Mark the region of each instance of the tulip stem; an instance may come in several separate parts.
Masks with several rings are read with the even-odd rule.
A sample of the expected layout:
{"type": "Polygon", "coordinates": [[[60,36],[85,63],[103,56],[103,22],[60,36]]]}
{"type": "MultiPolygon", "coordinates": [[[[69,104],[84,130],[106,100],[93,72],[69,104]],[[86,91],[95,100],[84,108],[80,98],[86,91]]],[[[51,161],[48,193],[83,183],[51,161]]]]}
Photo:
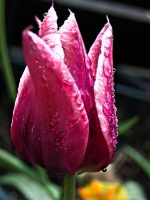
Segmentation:
{"type": "Polygon", "coordinates": [[[64,200],[74,200],[75,198],[75,175],[65,174],[64,189],[64,200]]]}

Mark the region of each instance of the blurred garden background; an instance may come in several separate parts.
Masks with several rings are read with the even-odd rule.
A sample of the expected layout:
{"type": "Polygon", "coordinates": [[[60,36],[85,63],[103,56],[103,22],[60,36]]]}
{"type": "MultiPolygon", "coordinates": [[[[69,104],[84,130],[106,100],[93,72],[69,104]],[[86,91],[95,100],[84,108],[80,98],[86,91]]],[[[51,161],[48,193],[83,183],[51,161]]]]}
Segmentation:
{"type": "MultiPolygon", "coordinates": [[[[100,196],[94,197],[95,200],[108,199],[113,199],[109,191],[116,183],[125,186],[129,197],[119,197],[113,198],[120,200],[126,199],[137,200],[146,200],[150,199],[150,8],[148,0],[143,1],[123,0],[114,1],[112,0],[107,1],[95,0],[55,0],[54,6],[58,16],[58,24],[60,27],[69,15],[68,8],[75,14],[87,51],[106,22],[106,15],[108,15],[111,24],[113,28],[114,42],[114,66],[116,70],[115,75],[115,83],[117,114],[119,121],[119,131],[118,144],[114,163],[108,167],[107,173],[88,173],[77,177],[76,194],[76,199],[83,199],[88,200],[93,197],[88,196],[88,192],[81,192],[81,187],[85,189],[86,184],[92,184],[94,180],[104,184],[99,189],[100,196]],[[101,193],[106,193],[102,191],[107,191],[105,198],[101,193]],[[109,183],[113,184],[108,187],[109,183]]],[[[32,166],[22,160],[16,152],[10,138],[10,127],[15,97],[20,78],[25,67],[21,44],[21,36],[23,29],[29,25],[33,25],[33,32],[38,33],[38,27],[35,21],[35,16],[38,16],[42,21],[43,17],[43,13],[47,12],[51,4],[51,0],[32,0],[28,1],[12,0],[0,0],[0,98],[0,200],[36,200],[61,199],[62,193],[61,188],[63,184],[63,175],[58,175],[47,172],[37,166],[32,166]],[[14,84],[11,78],[11,68],[14,79],[14,84]]],[[[100,186],[94,186],[95,188],[100,186]]]]}

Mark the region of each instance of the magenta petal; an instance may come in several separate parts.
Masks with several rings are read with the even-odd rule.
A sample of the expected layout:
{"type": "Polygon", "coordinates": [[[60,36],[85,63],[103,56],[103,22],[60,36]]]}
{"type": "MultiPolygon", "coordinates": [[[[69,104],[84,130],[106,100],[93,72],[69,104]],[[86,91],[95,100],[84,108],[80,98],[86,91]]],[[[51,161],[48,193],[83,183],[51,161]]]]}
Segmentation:
{"type": "Polygon", "coordinates": [[[61,27],[59,31],[61,36],[61,40],[62,46],[64,50],[65,58],[64,56],[64,61],[73,77],[81,93],[82,97],[87,113],[89,113],[89,109],[94,106],[94,97],[93,90],[94,80],[92,76],[92,72],[90,64],[91,64],[86,52],[82,37],[79,30],[74,14],[71,12],[69,17],[65,22],[63,26],[61,27]]]}
{"type": "Polygon", "coordinates": [[[47,38],[48,40],[48,36],[57,32],[57,18],[58,18],[54,9],[52,5],[46,14],[42,22],[36,17],[36,20],[38,24],[40,29],[39,32],[39,36],[46,40],[47,38]]]}
{"type": "Polygon", "coordinates": [[[90,50],[89,54],[93,68],[96,74],[96,80],[94,86],[94,90],[96,106],[100,123],[101,129],[107,143],[107,145],[109,149],[110,157],[113,157],[113,153],[117,143],[116,139],[118,135],[118,130],[116,114],[116,108],[114,104],[114,89],[113,74],[114,76],[113,67],[113,62],[112,55],[113,43],[112,28],[109,22],[108,20],[108,22],[98,36],[90,50]]]}
{"type": "MultiPolygon", "coordinates": [[[[79,174],[87,171],[98,171],[109,164],[112,160],[112,154],[110,154],[106,139],[102,132],[94,99],[94,89],[93,91],[94,80],[92,76],[92,73],[90,60],[87,55],[79,29],[73,13],[71,13],[68,19],[60,29],[61,38],[62,46],[64,50],[65,56],[65,62],[69,70],[76,82],[81,92],[83,101],[88,115],[89,121],[89,130],[90,130],[87,148],[82,164],[81,163],[79,174]]],[[[99,95],[101,92],[99,89],[99,95]]]]}
{"type": "MultiPolygon", "coordinates": [[[[98,60],[99,56],[101,53],[102,38],[104,34],[104,33],[107,29],[109,25],[109,23],[107,23],[100,32],[95,41],[91,47],[89,51],[88,55],[91,60],[91,66],[93,73],[94,78],[96,78],[96,73],[98,65],[98,60]]],[[[109,53],[107,49],[105,53],[107,53],[105,54],[109,53]]]]}
{"type": "Polygon", "coordinates": [[[32,105],[30,100],[35,94],[32,81],[27,67],[26,67],[22,76],[20,80],[20,82],[18,90],[18,94],[16,100],[14,109],[13,113],[13,117],[11,127],[11,137],[13,141],[16,148],[22,157],[32,163],[34,163],[34,161],[32,158],[28,148],[26,144],[28,143],[28,136],[26,132],[25,125],[26,122],[27,124],[27,120],[26,119],[31,115],[32,117],[32,113],[30,113],[31,108],[33,108],[33,105],[32,105]],[[28,105],[28,110],[27,108],[28,105]]]}
{"type": "Polygon", "coordinates": [[[31,32],[26,29],[23,33],[23,44],[25,59],[29,69],[30,74],[25,71],[20,83],[19,90],[19,95],[17,98],[14,111],[11,131],[12,139],[17,150],[24,158],[37,164],[52,172],[63,173],[75,173],[81,164],[84,156],[87,144],[89,131],[87,115],[82,101],[80,93],[75,82],[67,68],[62,62],[60,57],[55,53],[51,51],[44,41],[31,32]]]}
{"type": "Polygon", "coordinates": [[[51,7],[48,11],[48,12],[45,16],[42,22],[36,17],[37,18],[35,18],[40,28],[38,32],[40,39],[41,37],[50,48],[53,51],[59,54],[62,59],[64,58],[64,54],[60,40],[60,35],[57,30],[57,18],[58,18],[54,9],[52,5],[51,7]]]}

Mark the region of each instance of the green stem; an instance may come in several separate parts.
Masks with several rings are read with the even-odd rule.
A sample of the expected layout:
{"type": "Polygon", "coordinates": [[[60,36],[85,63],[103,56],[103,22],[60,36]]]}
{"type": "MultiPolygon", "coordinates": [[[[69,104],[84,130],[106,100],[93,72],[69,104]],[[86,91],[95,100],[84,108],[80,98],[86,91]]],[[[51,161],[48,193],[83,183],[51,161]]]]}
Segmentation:
{"type": "Polygon", "coordinates": [[[64,200],[74,200],[75,198],[75,175],[65,174],[64,189],[64,200]]]}
{"type": "Polygon", "coordinates": [[[14,103],[16,96],[16,86],[12,70],[9,58],[9,55],[7,45],[6,39],[5,22],[5,0],[0,0],[0,52],[2,61],[3,69],[3,73],[7,88],[10,99],[13,103],[14,103]]]}

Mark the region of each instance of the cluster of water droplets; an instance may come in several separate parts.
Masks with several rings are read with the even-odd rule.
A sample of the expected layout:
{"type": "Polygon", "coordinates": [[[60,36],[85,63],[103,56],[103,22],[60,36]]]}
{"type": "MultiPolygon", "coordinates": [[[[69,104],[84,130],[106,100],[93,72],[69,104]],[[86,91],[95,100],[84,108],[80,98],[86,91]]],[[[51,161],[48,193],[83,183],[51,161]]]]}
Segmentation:
{"type": "Polygon", "coordinates": [[[103,106],[103,110],[104,114],[108,117],[112,140],[113,141],[114,151],[116,148],[118,132],[118,127],[117,123],[118,121],[116,116],[116,112],[117,110],[115,104],[115,100],[114,79],[114,75],[115,69],[113,69],[112,54],[112,36],[110,28],[109,27],[104,35],[104,37],[105,37],[103,41],[102,46],[104,56],[103,71],[107,79],[107,91],[105,95],[105,102],[103,106]]]}
{"type": "Polygon", "coordinates": [[[59,112],[55,112],[53,116],[47,115],[47,121],[49,129],[50,137],[53,138],[54,141],[52,145],[54,146],[54,148],[55,152],[59,153],[61,152],[66,154],[68,152],[67,149],[66,145],[67,131],[63,128],[59,128],[60,126],[59,127],[60,119],[59,112]]]}

